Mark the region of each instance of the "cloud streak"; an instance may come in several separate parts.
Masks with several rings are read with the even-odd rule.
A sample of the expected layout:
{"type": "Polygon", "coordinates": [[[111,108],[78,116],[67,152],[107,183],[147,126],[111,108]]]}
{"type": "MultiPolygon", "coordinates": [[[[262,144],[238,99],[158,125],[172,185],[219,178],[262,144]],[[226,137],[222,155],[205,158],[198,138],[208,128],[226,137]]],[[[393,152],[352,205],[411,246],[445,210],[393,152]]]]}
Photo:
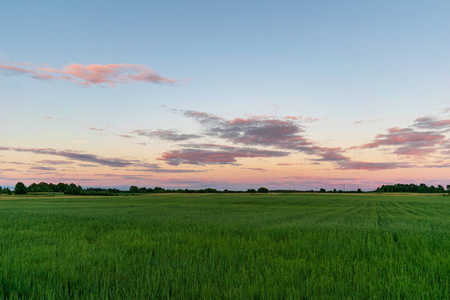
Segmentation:
{"type": "Polygon", "coordinates": [[[160,129],[156,130],[141,129],[139,130],[135,130],[130,133],[136,134],[140,136],[144,136],[150,138],[156,138],[168,141],[177,142],[184,141],[192,139],[201,138],[202,136],[194,134],[180,134],[178,133],[174,130],[164,130],[160,129]]]}
{"type": "MultiPolygon", "coordinates": [[[[60,156],[71,159],[67,161],[63,160],[46,160],[36,161],[39,166],[34,165],[30,167],[30,170],[44,171],[52,171],[57,169],[52,166],[68,165],[73,164],[73,161],[85,162],[117,168],[121,168],[132,167],[128,170],[130,171],[160,173],[171,173],[175,174],[180,173],[190,173],[207,172],[207,170],[179,169],[168,169],[162,168],[157,164],[151,164],[137,160],[130,160],[115,158],[105,158],[96,155],[67,150],[63,150],[63,151],[50,148],[28,148],[6,147],[0,146],[0,151],[6,151],[27,152],[36,154],[60,156]]],[[[78,164],[83,167],[92,167],[97,166],[90,164],[78,164]]],[[[23,165],[30,165],[18,162],[7,162],[23,165]]]]}
{"type": "Polygon", "coordinates": [[[170,165],[190,164],[193,165],[214,165],[237,164],[236,158],[245,158],[268,157],[279,157],[288,155],[290,153],[278,151],[261,150],[246,148],[236,148],[232,149],[228,148],[224,150],[214,150],[192,149],[175,150],[166,152],[158,159],[164,161],[170,165]]]}
{"type": "MultiPolygon", "coordinates": [[[[377,134],[373,142],[357,147],[352,147],[355,148],[367,149],[376,148],[383,146],[393,146],[397,148],[393,152],[394,154],[403,155],[421,156],[435,152],[439,149],[436,147],[445,141],[445,135],[434,131],[419,131],[409,128],[401,128],[395,127],[387,130],[387,134],[377,134]]],[[[428,122],[423,123],[428,125],[428,122]]],[[[419,125],[422,126],[429,126],[427,125],[419,125]]]]}
{"type": "Polygon", "coordinates": [[[75,163],[71,161],[59,160],[43,160],[39,161],[37,161],[35,162],[39,164],[54,165],[66,165],[75,163]]]}
{"type": "Polygon", "coordinates": [[[428,116],[429,117],[425,117],[417,118],[414,123],[413,126],[421,129],[425,129],[442,130],[450,129],[450,119],[442,120],[438,120],[438,119],[434,117],[428,116]]]}
{"type": "Polygon", "coordinates": [[[37,166],[33,166],[29,168],[32,170],[43,171],[53,171],[57,169],[52,167],[37,166]]]}
{"type": "Polygon", "coordinates": [[[157,164],[144,164],[143,163],[142,168],[136,169],[134,171],[146,172],[159,173],[172,173],[170,174],[187,173],[200,173],[207,172],[207,170],[203,170],[183,169],[166,169],[162,168],[157,164]]]}
{"type": "Polygon", "coordinates": [[[68,158],[72,160],[85,162],[94,163],[101,165],[112,167],[127,167],[140,161],[134,160],[127,160],[116,158],[106,158],[91,154],[88,154],[74,151],[66,150],[58,150],[50,148],[26,148],[8,147],[4,147],[0,146],[0,151],[6,151],[27,152],[37,154],[58,156],[68,158]]]}
{"type": "Polygon", "coordinates": [[[76,83],[88,87],[92,85],[99,85],[106,84],[113,87],[119,84],[130,84],[140,82],[167,84],[172,84],[177,83],[177,80],[165,78],[159,75],[154,71],[144,65],[127,64],[123,63],[119,64],[105,64],[107,65],[93,64],[85,65],[72,63],[60,69],[50,68],[37,68],[33,67],[29,68],[20,67],[12,65],[0,65],[0,70],[6,75],[20,75],[31,76],[32,78],[44,80],[58,80],[76,83]]]}
{"type": "Polygon", "coordinates": [[[338,164],[338,169],[345,170],[361,170],[374,171],[394,169],[403,168],[409,168],[414,167],[409,164],[405,163],[385,162],[384,163],[376,162],[371,162],[353,161],[350,160],[346,161],[340,161],[338,164]]]}

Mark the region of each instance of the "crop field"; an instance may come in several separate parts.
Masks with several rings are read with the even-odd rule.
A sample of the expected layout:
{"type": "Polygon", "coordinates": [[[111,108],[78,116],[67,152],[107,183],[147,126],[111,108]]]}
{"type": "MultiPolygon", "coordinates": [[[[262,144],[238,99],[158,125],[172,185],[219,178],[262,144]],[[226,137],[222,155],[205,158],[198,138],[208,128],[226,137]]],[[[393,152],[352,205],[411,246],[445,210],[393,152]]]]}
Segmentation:
{"type": "Polygon", "coordinates": [[[103,197],[63,196],[0,196],[0,299],[67,299],[71,298],[96,299],[154,299],[165,298],[188,299],[221,298],[225,299],[334,298],[366,299],[371,298],[419,298],[450,299],[450,197],[444,197],[440,194],[374,194],[152,194],[136,196],[103,197]]]}

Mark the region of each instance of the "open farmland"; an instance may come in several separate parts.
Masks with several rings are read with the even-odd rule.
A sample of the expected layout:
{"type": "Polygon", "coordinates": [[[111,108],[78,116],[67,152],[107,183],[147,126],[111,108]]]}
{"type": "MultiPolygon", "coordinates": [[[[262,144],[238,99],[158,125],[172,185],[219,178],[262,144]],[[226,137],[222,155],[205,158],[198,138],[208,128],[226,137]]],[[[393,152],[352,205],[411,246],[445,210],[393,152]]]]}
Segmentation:
{"type": "Polygon", "coordinates": [[[217,298],[240,299],[261,298],[265,299],[284,298],[426,298],[445,299],[450,297],[450,198],[441,195],[375,194],[155,194],[151,195],[110,197],[28,196],[0,196],[0,298],[54,299],[81,298],[103,299],[108,298],[137,299],[160,298],[217,298]]]}

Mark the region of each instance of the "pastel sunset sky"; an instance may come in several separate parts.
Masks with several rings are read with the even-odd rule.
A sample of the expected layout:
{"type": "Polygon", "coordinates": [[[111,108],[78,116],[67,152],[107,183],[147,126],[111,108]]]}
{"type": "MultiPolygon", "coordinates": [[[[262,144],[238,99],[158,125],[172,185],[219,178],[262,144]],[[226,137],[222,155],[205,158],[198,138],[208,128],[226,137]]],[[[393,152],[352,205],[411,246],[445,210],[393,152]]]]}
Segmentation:
{"type": "Polygon", "coordinates": [[[84,187],[115,187],[127,189],[131,185],[150,187],[240,189],[265,187],[273,189],[307,189],[324,188],[373,190],[382,184],[406,183],[450,185],[450,1],[3,1],[0,15],[0,187],[14,186],[16,182],[73,182],[84,187]]]}

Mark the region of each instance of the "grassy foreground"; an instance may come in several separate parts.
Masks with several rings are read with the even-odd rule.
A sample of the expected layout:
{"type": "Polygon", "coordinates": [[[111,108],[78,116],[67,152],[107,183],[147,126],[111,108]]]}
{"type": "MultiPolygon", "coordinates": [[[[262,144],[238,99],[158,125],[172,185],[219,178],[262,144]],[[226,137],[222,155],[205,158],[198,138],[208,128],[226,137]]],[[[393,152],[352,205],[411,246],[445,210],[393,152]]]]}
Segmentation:
{"type": "Polygon", "coordinates": [[[161,298],[193,299],[210,298],[242,299],[313,298],[350,298],[357,299],[380,298],[423,298],[450,299],[450,198],[440,195],[316,194],[156,194],[150,195],[119,197],[58,197],[0,196],[0,299],[65,299],[69,298],[98,299],[138,299],[161,298]]]}

